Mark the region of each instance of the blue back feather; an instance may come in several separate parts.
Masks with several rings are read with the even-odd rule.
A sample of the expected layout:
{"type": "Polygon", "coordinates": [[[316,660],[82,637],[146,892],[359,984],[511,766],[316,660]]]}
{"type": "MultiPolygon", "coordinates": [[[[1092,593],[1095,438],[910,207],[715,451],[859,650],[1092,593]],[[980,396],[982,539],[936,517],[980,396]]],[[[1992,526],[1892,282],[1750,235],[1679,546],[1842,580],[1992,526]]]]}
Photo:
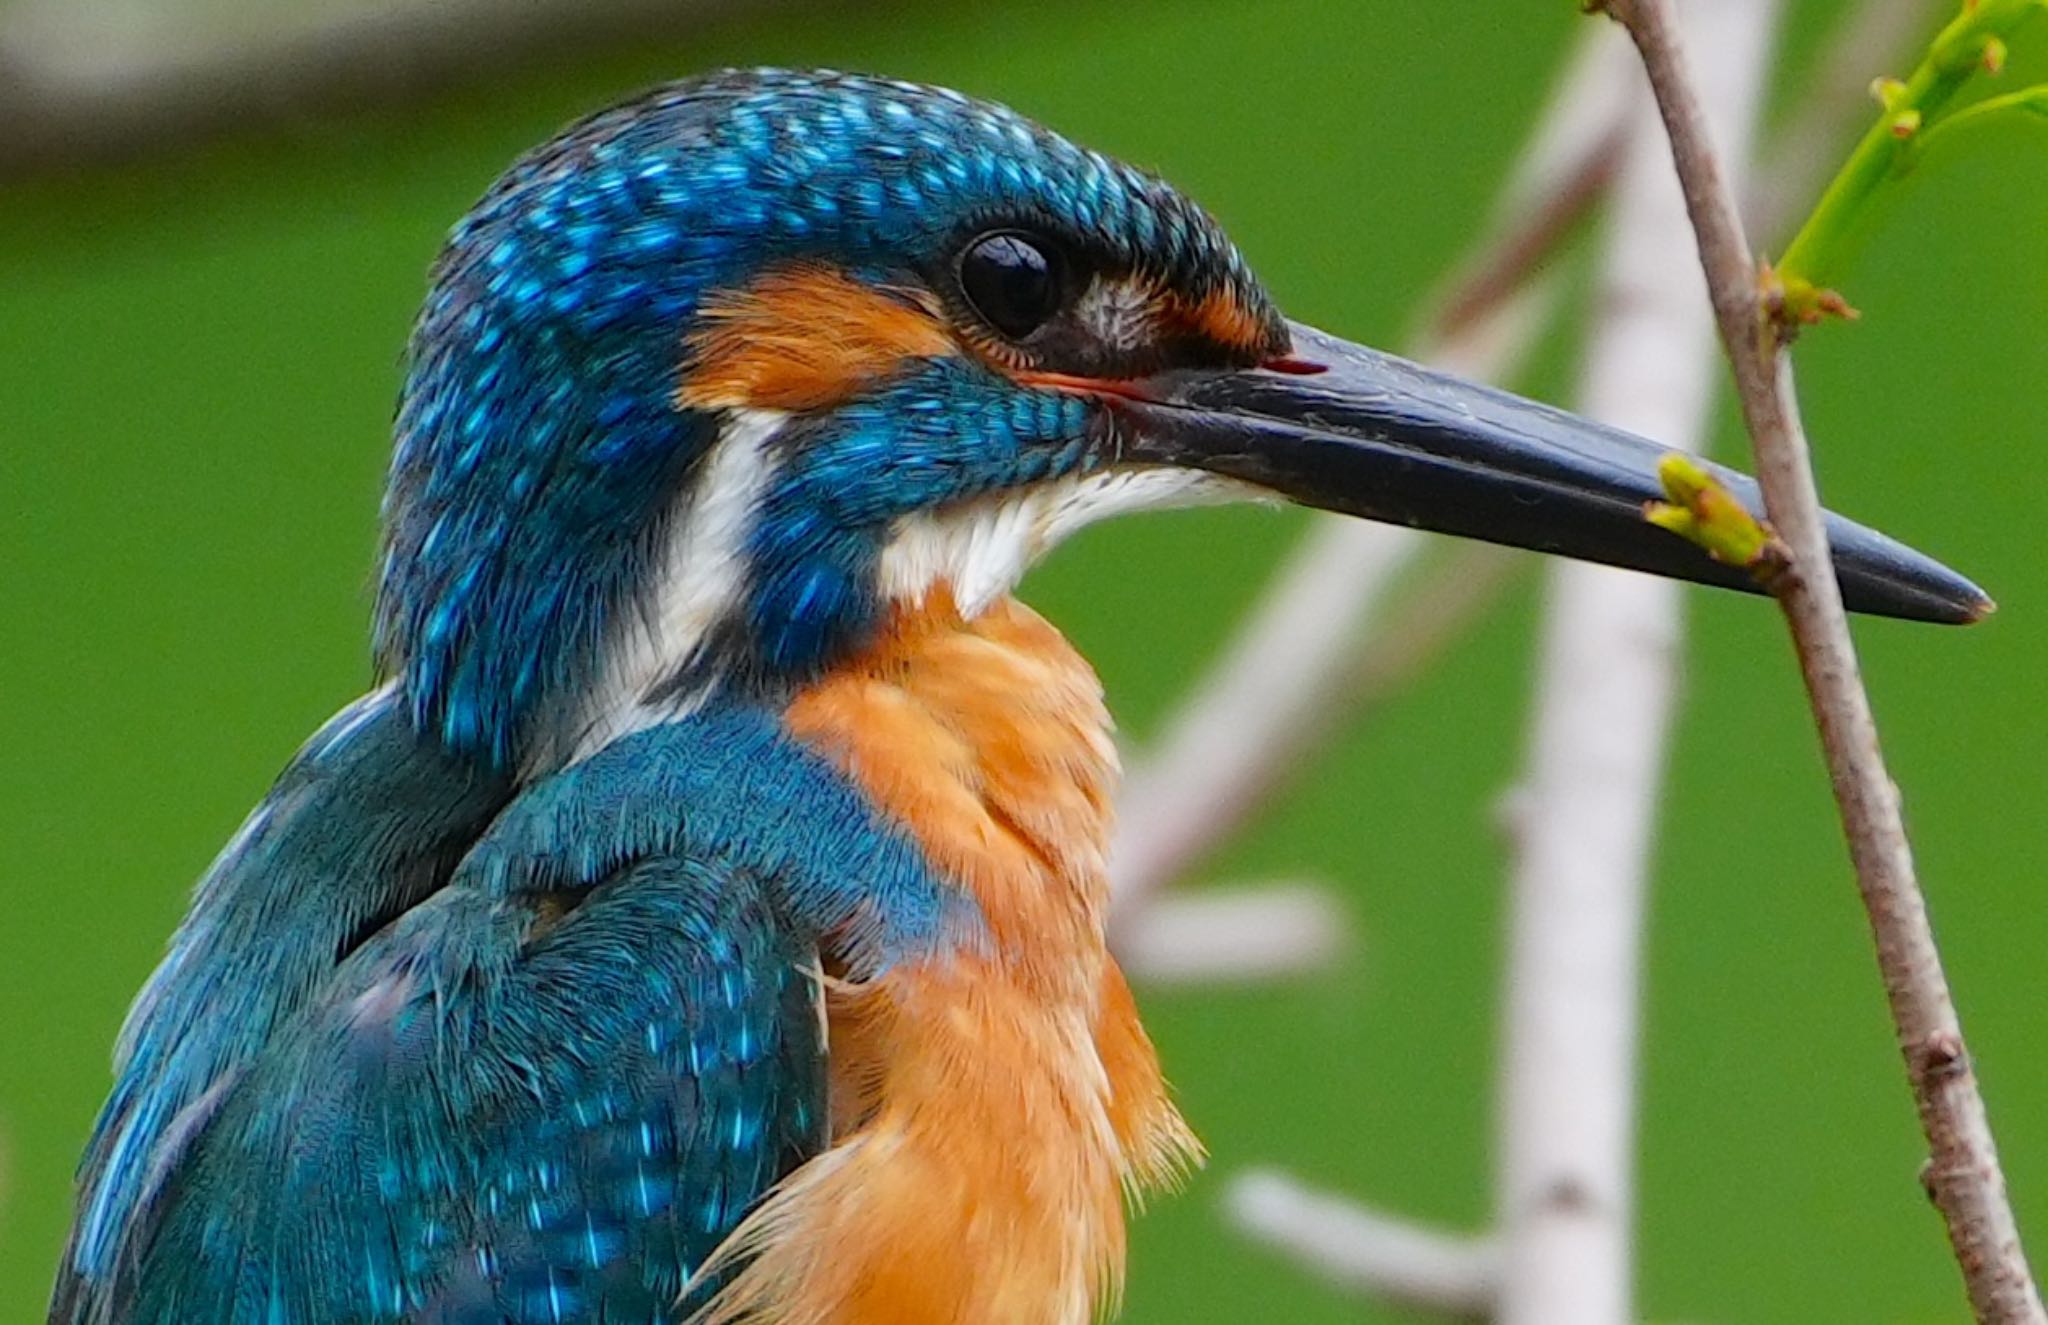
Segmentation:
{"type": "MultiPolygon", "coordinates": [[[[858,978],[981,932],[972,902],[933,875],[914,842],[883,822],[831,765],[786,738],[773,712],[725,705],[629,737],[515,795],[430,895],[351,943],[320,924],[205,938],[206,964],[172,957],[139,1010],[121,1078],[83,1173],[86,1215],[51,1316],[67,1324],[209,1320],[233,1323],[664,1319],[690,1272],[776,1179],[820,1146],[825,1106],[813,976],[824,949],[858,978]],[[276,981],[279,968],[314,976],[276,981]]],[[[368,861],[387,842],[373,815],[276,818],[252,843],[269,872],[217,871],[189,931],[213,908],[316,894],[338,881],[330,845],[353,828],[368,861]]],[[[288,769],[271,802],[302,800],[310,762],[348,765],[354,788],[411,786],[419,772],[396,760],[372,775],[363,761],[402,747],[403,714],[376,700],[288,769]]]]}
{"type": "Polygon", "coordinates": [[[118,1080],[80,1168],[85,1200],[66,1261],[81,1275],[108,1277],[133,1222],[148,1204],[152,1170],[166,1163],[161,1141],[187,1106],[262,1051],[278,1028],[331,975],[335,962],[357,942],[436,890],[511,791],[503,779],[417,736],[387,693],[379,692],[347,708],[311,739],[202,879],[190,912],[129,1017],[118,1053],[118,1080]]]}

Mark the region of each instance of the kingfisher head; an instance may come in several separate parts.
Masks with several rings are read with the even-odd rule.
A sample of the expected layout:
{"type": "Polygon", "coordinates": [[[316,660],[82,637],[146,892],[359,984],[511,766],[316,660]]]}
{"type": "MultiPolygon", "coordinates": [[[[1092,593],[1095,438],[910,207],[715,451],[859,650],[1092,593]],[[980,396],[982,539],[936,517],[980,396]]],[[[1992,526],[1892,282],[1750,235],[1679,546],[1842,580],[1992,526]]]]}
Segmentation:
{"type": "MultiPolygon", "coordinates": [[[[423,731],[494,762],[556,762],[624,723],[731,691],[768,696],[801,685],[866,640],[894,606],[942,593],[969,615],[1007,590],[1036,556],[1083,523],[1122,510],[1265,492],[1347,512],[1743,587],[1747,579],[1638,518],[1641,501],[1657,495],[1657,447],[1529,402],[1444,377],[1286,321],[1214,218],[1159,179],[1076,145],[1004,108],[931,87],[846,74],[756,70],[682,81],[581,121],[515,164],[457,226],[438,262],[411,344],[389,489],[377,621],[377,654],[423,731]]],[[[1953,620],[1982,599],[1966,580],[1844,521],[1835,530],[1845,588],[1867,609],[1953,620]]]]}

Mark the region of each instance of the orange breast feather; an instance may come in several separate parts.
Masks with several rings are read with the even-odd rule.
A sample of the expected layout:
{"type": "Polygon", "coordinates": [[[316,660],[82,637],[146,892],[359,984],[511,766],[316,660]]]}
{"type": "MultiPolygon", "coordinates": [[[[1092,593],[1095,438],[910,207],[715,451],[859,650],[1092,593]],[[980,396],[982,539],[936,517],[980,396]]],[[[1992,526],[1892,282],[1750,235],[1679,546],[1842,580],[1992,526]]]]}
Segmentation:
{"type": "Polygon", "coordinates": [[[1007,600],[969,622],[941,595],[900,617],[866,655],[799,697],[786,719],[792,733],[838,762],[876,802],[918,838],[933,861],[976,895],[993,942],[854,986],[833,982],[828,992],[835,1146],[799,1170],[737,1234],[725,1253],[747,1266],[703,1318],[718,1325],[1084,1325],[1117,1295],[1124,1258],[1123,1195],[1174,1178],[1199,1151],[1166,1094],[1154,1052],[1103,938],[1106,843],[1116,762],[1096,677],[1068,644],[1029,609],[1007,600]]]}

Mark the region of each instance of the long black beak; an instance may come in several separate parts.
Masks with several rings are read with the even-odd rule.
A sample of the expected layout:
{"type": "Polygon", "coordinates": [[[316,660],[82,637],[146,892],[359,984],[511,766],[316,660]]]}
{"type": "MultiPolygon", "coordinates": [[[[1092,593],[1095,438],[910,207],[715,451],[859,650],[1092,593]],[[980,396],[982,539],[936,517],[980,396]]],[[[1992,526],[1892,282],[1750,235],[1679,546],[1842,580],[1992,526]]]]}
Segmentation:
{"type": "MultiPolygon", "coordinates": [[[[1293,357],[1276,368],[1173,371],[1142,382],[1142,400],[1119,402],[1124,460],[1197,468],[1235,478],[1313,507],[1751,592],[1762,591],[1747,570],[1712,560],[1698,546],[1645,520],[1644,504],[1665,496],[1656,469],[1668,447],[1501,391],[1469,383],[1295,323],[1293,357]]],[[[1993,603],[1976,585],[1934,560],[1852,520],[1829,514],[1827,528],[1845,601],[1852,611],[1944,623],[1972,623],[1992,610],[1993,603]]],[[[1705,468],[1757,517],[1764,512],[1753,480],[1709,463],[1705,468]]]]}

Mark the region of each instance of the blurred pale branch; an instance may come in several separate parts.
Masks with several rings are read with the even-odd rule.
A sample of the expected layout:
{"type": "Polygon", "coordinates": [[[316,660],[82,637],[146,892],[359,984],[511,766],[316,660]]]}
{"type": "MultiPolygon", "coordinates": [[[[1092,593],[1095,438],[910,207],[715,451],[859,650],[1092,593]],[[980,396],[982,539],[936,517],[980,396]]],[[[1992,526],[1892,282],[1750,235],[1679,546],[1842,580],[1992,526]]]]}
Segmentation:
{"type": "MultiPolygon", "coordinates": [[[[1638,1007],[1643,923],[1683,630],[1679,589],[1672,581],[1561,561],[1547,568],[1532,731],[1511,818],[1513,856],[1499,1099],[1499,1220],[1504,1259],[1496,1320],[1506,1325],[1624,1325],[1632,1320],[1638,1007]]],[[[1638,92],[1613,186],[1578,403],[1584,412],[1675,448],[1698,449],[1705,440],[1713,403],[1712,323],[1702,284],[1690,274],[1690,241],[1676,180],[1638,92]]],[[[1778,27],[1779,0],[1693,0],[1685,11],[1717,117],[1711,128],[1733,162],[1748,160],[1778,27]]]]}
{"type": "Polygon", "coordinates": [[[1310,1188],[1282,1173],[1255,1169],[1235,1177],[1225,1196],[1226,1217],[1249,1238],[1275,1247],[1334,1285],[1454,1319],[1483,1320],[1493,1313],[1500,1274],[1500,1250],[1494,1241],[1431,1228],[1369,1208],[1345,1197],[1310,1188]]]}
{"type": "Polygon", "coordinates": [[[1318,520],[1245,619],[1217,664],[1190,688],[1158,740],[1127,774],[1111,858],[1117,906],[1111,933],[1121,947],[1124,929],[1159,889],[1186,871],[1263,807],[1264,795],[1320,723],[1327,723],[1336,680],[1365,624],[1424,545],[1419,535],[1389,526],[1318,520]]]}
{"type": "MultiPolygon", "coordinates": [[[[1475,560],[1444,567],[1408,593],[1392,591],[1421,564],[1431,542],[1408,531],[1319,516],[1210,668],[1186,690],[1151,747],[1131,757],[1112,865],[1117,892],[1113,933],[1121,944],[1147,897],[1195,869],[1285,789],[1322,739],[1396,688],[1374,678],[1419,675],[1438,651],[1456,642],[1527,558],[1484,548],[1453,554],[1475,560]],[[1375,621],[1383,602],[1399,613],[1396,620],[1375,621]]],[[[1410,353],[1466,376],[1501,380],[1548,325],[1556,294],[1545,264],[1604,190],[1619,157],[1620,129],[1635,77],[1624,45],[1588,42],[1577,51],[1503,189],[1486,231],[1427,305],[1410,353]]],[[[1868,69],[1888,67],[1933,25],[1933,0],[1866,0],[1847,11],[1807,76],[1747,200],[1765,234],[1786,228],[1835,163],[1840,139],[1868,118],[1868,69]]]]}
{"type": "MultiPolygon", "coordinates": [[[[1570,897],[1517,883],[1516,966],[1503,1082],[1503,1196],[1498,1233],[1473,1237],[1435,1230],[1263,1172],[1232,1186],[1229,1213],[1250,1234],[1338,1283],[1463,1318],[1602,1324],[1627,1310],[1636,928],[1673,633],[1662,587],[1586,567],[1552,574],[1546,668],[1529,776],[1516,800],[1520,874],[1540,873],[1535,833],[1579,858],[1551,867],[1556,881],[1586,884],[1585,870],[1604,865],[1623,875],[1595,880],[1605,915],[1592,925],[1570,897]],[[1596,725],[1552,691],[1595,653],[1632,672],[1639,745],[1601,755],[1574,748],[1596,725]],[[1611,999],[1590,1036],[1563,987],[1590,950],[1611,999]],[[1558,809],[1569,788],[1546,790],[1545,762],[1595,785],[1574,814],[1558,809]],[[1570,839],[1580,812],[1608,824],[1600,841],[1570,839]],[[1559,1057],[1539,1020],[1580,1041],[1559,1057]],[[1531,1275],[1579,1278],[1551,1295],[1531,1275]],[[1614,784],[1628,782],[1628,804],[1617,807],[1614,784]]],[[[1333,891],[1309,880],[1180,895],[1165,891],[1273,800],[1335,731],[1418,675],[1495,602],[1525,558],[1481,547],[1439,551],[1409,531],[1320,519],[1209,674],[1136,762],[1116,855],[1118,949],[1136,977],[1160,982],[1263,978],[1328,961],[1347,936],[1333,891]]],[[[78,22],[79,0],[30,0],[0,13],[0,178],[188,146],[224,133],[343,109],[416,99],[572,50],[700,30],[703,26],[795,0],[371,0],[348,7],[309,5],[304,18],[243,40],[167,40],[162,9],[137,0],[126,12],[137,23],[124,44],[78,22]]],[[[1698,335],[1697,313],[1674,308],[1668,247],[1651,244],[1649,216],[1630,213],[1646,196],[1633,62],[1621,41],[1588,39],[1496,207],[1494,224],[1431,304],[1412,352],[1478,376],[1506,376],[1551,322],[1557,284],[1544,271],[1560,245],[1612,189],[1620,191],[1583,404],[1642,432],[1676,442],[1700,421],[1702,353],[1672,347],[1698,335]],[[1668,395],[1633,381],[1661,419],[1602,404],[1604,389],[1627,391],[1626,350],[1656,370],[1686,375],[1668,395]],[[1624,279],[1624,249],[1655,250],[1662,282],[1624,279]]],[[[1903,0],[1854,5],[1811,73],[1747,202],[1761,233],[1778,233],[1833,160],[1845,128],[1867,115],[1867,80],[1922,30],[1929,9],[1903,0]]],[[[1709,0],[1731,30],[1699,49],[1703,72],[1756,82],[1762,57],[1742,61],[1731,50],[1768,25],[1772,0],[1709,0]]],[[[1716,112],[1747,115],[1757,100],[1755,86],[1711,95],[1716,112]]]]}
{"type": "MultiPolygon", "coordinates": [[[[1456,635],[1413,618],[1379,620],[1364,644],[1339,649],[1352,635],[1330,628],[1329,616],[1365,613],[1390,577],[1381,562],[1367,578],[1345,564],[1346,545],[1318,531],[1225,656],[1218,677],[1200,685],[1157,756],[1162,778],[1196,794],[1203,808],[1167,838],[1187,861],[1216,839],[1199,836],[1214,817],[1241,813],[1331,722],[1329,703],[1344,692],[1339,679],[1361,666],[1352,660],[1402,646],[1412,651],[1402,672],[1456,635]],[[1321,582],[1326,603],[1319,617],[1312,598],[1321,582]]],[[[1454,293],[1441,304],[1458,315],[1437,352],[1464,372],[1498,373],[1522,351],[1547,322],[1550,285],[1534,277],[1570,228],[1548,193],[1572,199],[1572,219],[1596,202],[1609,181],[1621,130],[1640,103],[1622,42],[1597,37],[1582,45],[1554,91],[1522,165],[1502,197],[1496,227],[1450,289],[1486,292],[1485,299],[1454,293]]],[[[1243,1230],[1322,1276],[1369,1294],[1450,1316],[1566,1320],[1512,1311],[1501,1270],[1518,1256],[1514,1247],[1442,1233],[1307,1187],[1277,1173],[1258,1173],[1233,1183],[1225,1213],[1243,1230]]],[[[1627,1225],[1622,1211],[1611,1210],[1600,1226],[1621,1248],[1591,1264],[1580,1248],[1555,1270],[1582,1286],[1575,1302],[1627,1295],[1627,1225]]],[[[1631,1106],[1633,1079],[1626,1070],[1590,1078],[1582,1086],[1600,1094],[1589,1114],[1602,1122],[1631,1106]]],[[[1575,915],[1530,933],[1538,943],[1561,944],[1551,965],[1568,968],[1576,961],[1575,915]]],[[[1541,1235],[1550,1225],[1511,1217],[1512,1198],[1503,1213],[1508,1235],[1541,1235]]],[[[1140,898],[1171,872],[1140,856],[1158,875],[1121,879],[1140,898]]],[[[1420,536],[1402,530],[1392,548],[1410,558],[1420,536]]],[[[1540,1146],[1503,1175],[1542,1168],[1540,1146]]],[[[1439,596],[1416,595],[1424,613],[1442,608],[1439,596]]],[[[1634,992],[1628,989],[1621,1015],[1632,1023],[1634,992]]],[[[1558,993],[1550,984],[1528,992],[1547,1001],[1558,993]]],[[[1130,834],[1158,830],[1141,818],[1130,834]]],[[[1546,1127],[1558,1120],[1546,1111],[1535,1123],[1546,1127]]],[[[1573,1182],[1605,1183],[1574,1171],[1573,1182]]],[[[1604,1325],[1597,1314],[1574,1325],[1604,1325]]],[[[1153,791],[1170,808],[1170,792],[1153,791]]],[[[1227,834],[1235,820],[1214,827],[1227,834]]]]}
{"type": "Polygon", "coordinates": [[[133,159],[265,125],[295,122],[338,111],[414,101],[453,86],[488,82],[520,67],[639,40],[677,37],[730,18],[796,4],[800,0],[364,0],[224,9],[209,15],[191,5],[107,0],[19,0],[0,13],[0,180],[65,167],[133,159]]]}
{"type": "Polygon", "coordinates": [[[1300,881],[1251,881],[1236,887],[1165,895],[1154,900],[1123,933],[1120,960],[1128,976],[1155,986],[1264,979],[1326,964],[1346,948],[1347,921],[1333,891],[1324,884],[1300,881]]]}

